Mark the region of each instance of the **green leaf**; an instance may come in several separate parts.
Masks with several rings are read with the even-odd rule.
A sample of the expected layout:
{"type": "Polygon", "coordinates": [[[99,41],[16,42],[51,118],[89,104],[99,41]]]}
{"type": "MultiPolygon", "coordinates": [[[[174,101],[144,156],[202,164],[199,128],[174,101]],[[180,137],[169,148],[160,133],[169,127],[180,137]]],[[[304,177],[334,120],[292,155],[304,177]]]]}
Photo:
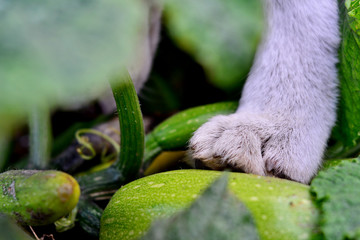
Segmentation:
{"type": "Polygon", "coordinates": [[[360,36],[360,0],[351,0],[353,1],[349,1],[346,5],[347,11],[348,9],[349,20],[349,24],[352,30],[359,36],[360,36]]]}
{"type": "Polygon", "coordinates": [[[102,93],[108,86],[107,79],[117,73],[119,68],[130,61],[139,34],[138,30],[147,17],[144,11],[146,10],[142,1],[110,0],[97,1],[93,0],[63,0],[59,1],[21,0],[0,0],[0,109],[0,129],[8,127],[13,121],[25,116],[29,109],[38,106],[47,106],[68,105],[92,99],[102,93]]]}
{"type": "Polygon", "coordinates": [[[210,79],[214,84],[223,89],[232,90],[239,87],[242,83],[241,79],[245,80],[245,76],[249,69],[255,52],[256,47],[260,39],[263,28],[263,21],[262,2],[259,0],[225,0],[221,1],[215,0],[166,0],[167,6],[165,11],[166,17],[166,23],[172,37],[175,39],[179,46],[194,56],[197,61],[201,63],[210,79]]]}
{"type": "MultiPolygon", "coordinates": [[[[347,1],[346,4],[347,8],[343,5],[339,6],[342,10],[341,18],[343,21],[341,25],[342,37],[343,38],[339,53],[339,58],[340,62],[339,67],[340,89],[341,93],[338,116],[338,125],[334,137],[343,144],[343,148],[342,153],[347,151],[360,143],[360,123],[359,119],[360,113],[360,9],[359,0],[354,0],[352,1],[347,1]]],[[[342,156],[346,156],[346,154],[342,154],[342,156]]]]}
{"type": "Polygon", "coordinates": [[[234,239],[245,239],[243,240],[259,239],[257,233],[253,218],[251,214],[243,204],[236,199],[233,195],[228,192],[227,187],[228,178],[229,174],[225,174],[217,180],[186,210],[168,219],[159,220],[154,223],[143,239],[173,240],[198,239],[214,240],[223,239],[229,240],[234,239]]]}
{"type": "Polygon", "coordinates": [[[358,158],[351,158],[347,159],[331,159],[324,161],[322,166],[322,170],[326,170],[326,169],[334,167],[339,165],[345,162],[351,162],[360,163],[360,159],[358,158]]]}
{"type": "Polygon", "coordinates": [[[8,239],[15,240],[32,240],[34,239],[24,232],[24,230],[15,224],[12,219],[9,218],[0,214],[0,230],[1,232],[0,236],[0,240],[10,240],[8,239]]]}
{"type": "Polygon", "coordinates": [[[320,172],[318,176],[311,182],[311,192],[315,194],[316,200],[322,212],[320,223],[320,227],[326,239],[343,239],[346,237],[349,239],[359,239],[360,227],[360,175],[360,162],[350,162],[346,161],[339,165],[320,172]]]}

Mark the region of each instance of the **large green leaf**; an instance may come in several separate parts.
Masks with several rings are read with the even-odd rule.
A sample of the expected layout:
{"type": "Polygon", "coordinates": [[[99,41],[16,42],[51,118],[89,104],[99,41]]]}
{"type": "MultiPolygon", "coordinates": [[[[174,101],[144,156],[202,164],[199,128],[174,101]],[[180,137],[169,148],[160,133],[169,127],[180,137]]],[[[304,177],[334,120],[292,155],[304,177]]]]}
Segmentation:
{"type": "Polygon", "coordinates": [[[229,240],[233,239],[254,240],[259,239],[253,218],[248,209],[240,202],[227,190],[228,174],[226,174],[214,182],[203,194],[203,195],[194,202],[191,207],[180,213],[167,219],[159,220],[155,222],[147,233],[142,239],[147,240],[157,239],[158,240],[185,240],[189,239],[208,240],[212,240],[224,239],[229,240]]]}
{"type": "Polygon", "coordinates": [[[88,100],[100,94],[107,86],[107,79],[129,60],[139,33],[138,29],[146,17],[143,1],[133,0],[104,0],[100,1],[92,0],[56,0],[50,1],[30,0],[0,0],[0,128],[6,128],[15,120],[24,116],[31,107],[42,105],[51,106],[62,104],[71,104],[75,102],[88,100]]]}
{"type": "Polygon", "coordinates": [[[341,19],[342,42],[339,53],[339,58],[340,62],[339,67],[340,89],[341,97],[339,107],[338,125],[336,129],[336,137],[343,145],[343,152],[347,151],[360,143],[360,64],[360,0],[346,0],[346,8],[343,3],[339,6],[342,10],[341,19]]]}
{"type": "Polygon", "coordinates": [[[191,54],[201,63],[210,79],[216,85],[227,90],[233,90],[241,85],[252,62],[256,47],[260,39],[263,28],[263,16],[261,0],[212,0],[163,0],[167,2],[166,15],[166,23],[171,35],[181,47],[191,54]]]}
{"type": "Polygon", "coordinates": [[[339,165],[320,172],[318,176],[311,182],[311,191],[316,195],[316,201],[319,205],[322,212],[320,222],[320,227],[326,239],[360,239],[360,197],[360,164],[357,160],[353,162],[345,161],[339,165]]]}
{"type": "Polygon", "coordinates": [[[15,240],[33,240],[33,239],[29,234],[25,233],[23,229],[17,225],[16,224],[13,220],[8,217],[5,216],[0,214],[0,229],[1,233],[0,236],[0,240],[10,240],[8,239],[15,240]]]}

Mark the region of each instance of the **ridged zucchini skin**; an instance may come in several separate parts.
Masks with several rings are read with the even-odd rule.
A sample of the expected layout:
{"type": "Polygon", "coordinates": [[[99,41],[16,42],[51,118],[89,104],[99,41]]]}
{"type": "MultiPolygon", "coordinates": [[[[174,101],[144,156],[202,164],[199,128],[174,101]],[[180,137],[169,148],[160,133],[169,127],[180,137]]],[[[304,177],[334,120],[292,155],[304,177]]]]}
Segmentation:
{"type": "Polygon", "coordinates": [[[139,102],[133,83],[129,74],[126,72],[125,74],[121,75],[119,79],[116,79],[110,82],[117,108],[119,116],[120,130],[121,134],[120,147],[120,153],[117,160],[113,166],[121,172],[126,180],[132,179],[137,175],[142,163],[144,151],[144,131],[143,120],[139,102]]]}
{"type": "Polygon", "coordinates": [[[10,216],[21,224],[35,226],[46,225],[54,222],[60,218],[68,214],[76,205],[79,199],[80,193],[80,188],[76,180],[71,176],[63,172],[50,170],[45,171],[33,170],[12,170],[0,174],[0,214],[10,216]]]}
{"type": "Polygon", "coordinates": [[[201,106],[188,109],[172,116],[160,124],[150,133],[145,137],[145,146],[144,163],[146,164],[153,159],[163,151],[172,151],[185,149],[188,142],[192,135],[198,128],[212,117],[221,114],[226,115],[235,112],[238,106],[238,102],[220,102],[201,106]]]}
{"type": "Polygon", "coordinates": [[[122,185],[136,178],[142,163],[144,147],[144,132],[142,115],[138,98],[132,81],[128,73],[124,73],[110,81],[110,83],[116,103],[119,118],[121,137],[120,153],[114,164],[107,168],[97,172],[77,177],[79,183],[83,194],[88,195],[91,193],[117,189],[122,185]]]}
{"type": "Polygon", "coordinates": [[[80,199],[78,205],[79,209],[77,215],[77,220],[82,229],[90,235],[93,236],[97,238],[99,237],[100,221],[103,210],[97,205],[91,201],[86,199],[80,199]]]}

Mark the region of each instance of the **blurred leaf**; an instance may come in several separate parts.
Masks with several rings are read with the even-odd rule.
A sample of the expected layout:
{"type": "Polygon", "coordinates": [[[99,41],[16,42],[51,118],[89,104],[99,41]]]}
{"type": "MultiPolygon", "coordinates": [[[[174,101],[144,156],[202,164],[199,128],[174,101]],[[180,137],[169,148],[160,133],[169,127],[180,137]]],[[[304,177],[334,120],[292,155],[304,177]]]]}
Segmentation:
{"type": "Polygon", "coordinates": [[[90,0],[64,0],[60,1],[20,0],[0,0],[0,129],[8,127],[12,121],[24,116],[28,110],[35,106],[45,105],[72,104],[79,101],[84,101],[96,97],[108,86],[107,82],[108,78],[116,74],[119,68],[128,62],[135,44],[140,33],[139,29],[142,23],[147,17],[144,11],[143,1],[117,0],[104,0],[100,1],[90,0]]]}
{"type": "Polygon", "coordinates": [[[0,214],[0,230],[1,232],[0,236],[0,240],[32,240],[34,239],[24,232],[24,230],[15,224],[12,219],[9,218],[0,214]]]}
{"type": "Polygon", "coordinates": [[[322,212],[320,223],[320,228],[324,234],[325,239],[346,239],[360,239],[358,234],[360,233],[360,197],[360,162],[353,162],[345,161],[339,165],[320,172],[316,178],[311,182],[311,190],[316,196],[316,201],[319,205],[322,212]]]}
{"type": "MultiPolygon", "coordinates": [[[[340,88],[341,94],[338,116],[338,125],[335,132],[334,137],[343,144],[343,152],[349,151],[349,149],[360,143],[360,122],[359,118],[360,114],[360,4],[359,0],[352,1],[346,1],[348,8],[346,8],[343,4],[339,7],[342,9],[342,14],[341,18],[343,21],[341,25],[342,35],[343,40],[340,48],[339,57],[340,62],[339,67],[340,88]]],[[[343,154],[340,156],[347,156],[343,154]]]]}
{"type": "Polygon", "coordinates": [[[260,39],[263,28],[263,16],[261,0],[225,0],[221,1],[217,0],[184,0],[180,1],[176,0],[166,0],[167,5],[166,12],[166,23],[172,37],[176,40],[180,47],[192,54],[203,66],[207,74],[216,86],[228,90],[233,90],[241,85],[250,67],[255,51],[257,45],[260,39]]]}
{"type": "Polygon", "coordinates": [[[239,239],[249,240],[254,239],[258,239],[257,231],[251,214],[242,203],[241,203],[232,195],[227,190],[228,175],[227,173],[217,180],[205,191],[201,197],[194,202],[190,208],[168,219],[159,220],[154,223],[143,239],[173,240],[202,239],[211,240],[226,239],[224,240],[239,239]]]}

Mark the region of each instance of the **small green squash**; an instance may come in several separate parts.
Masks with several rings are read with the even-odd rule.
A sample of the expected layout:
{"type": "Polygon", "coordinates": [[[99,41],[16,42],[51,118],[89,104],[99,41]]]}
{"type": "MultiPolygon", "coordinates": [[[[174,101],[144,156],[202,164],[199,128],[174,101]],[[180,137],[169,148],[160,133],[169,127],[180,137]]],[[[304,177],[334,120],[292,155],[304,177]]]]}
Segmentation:
{"type": "Polygon", "coordinates": [[[45,225],[52,223],[68,214],[77,204],[80,196],[80,188],[76,180],[71,176],[63,172],[50,170],[43,171],[35,170],[12,170],[0,174],[0,215],[6,215],[11,217],[21,224],[34,226],[45,225]]]}

